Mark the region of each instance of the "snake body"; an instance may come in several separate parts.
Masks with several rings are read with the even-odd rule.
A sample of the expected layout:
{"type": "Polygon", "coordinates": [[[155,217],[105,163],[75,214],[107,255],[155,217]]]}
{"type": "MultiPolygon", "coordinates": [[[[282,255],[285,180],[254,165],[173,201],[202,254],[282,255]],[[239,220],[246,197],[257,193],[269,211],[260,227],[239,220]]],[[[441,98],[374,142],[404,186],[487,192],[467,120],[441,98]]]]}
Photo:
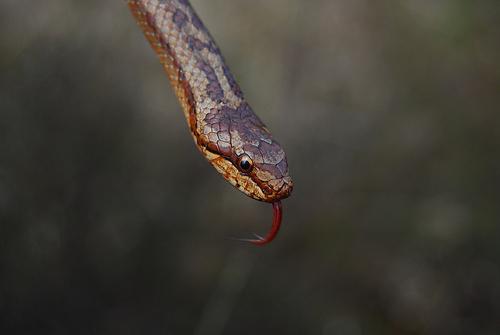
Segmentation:
{"type": "MultiPolygon", "coordinates": [[[[246,101],[241,90],[226,64],[220,50],[189,2],[185,0],[129,0],[128,5],[151,45],[159,57],[179,100],[195,143],[201,152],[220,174],[233,185],[247,195],[255,199],[276,204],[282,199],[289,196],[293,187],[284,150],[273,138],[271,134],[246,101]]],[[[278,206],[274,205],[275,213],[278,206]]]]}

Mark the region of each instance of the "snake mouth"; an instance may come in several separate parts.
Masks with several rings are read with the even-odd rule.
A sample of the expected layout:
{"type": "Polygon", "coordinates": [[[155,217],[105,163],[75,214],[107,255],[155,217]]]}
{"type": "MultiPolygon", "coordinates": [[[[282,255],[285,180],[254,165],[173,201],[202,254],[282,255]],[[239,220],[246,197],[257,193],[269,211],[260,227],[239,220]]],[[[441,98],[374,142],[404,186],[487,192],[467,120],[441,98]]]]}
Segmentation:
{"type": "Polygon", "coordinates": [[[257,234],[254,234],[256,238],[254,239],[238,239],[242,241],[251,243],[255,245],[262,246],[267,244],[274,240],[278,233],[281,225],[283,211],[282,208],[281,201],[277,201],[272,203],[273,211],[273,217],[272,226],[270,230],[265,237],[263,237],[257,234]]]}

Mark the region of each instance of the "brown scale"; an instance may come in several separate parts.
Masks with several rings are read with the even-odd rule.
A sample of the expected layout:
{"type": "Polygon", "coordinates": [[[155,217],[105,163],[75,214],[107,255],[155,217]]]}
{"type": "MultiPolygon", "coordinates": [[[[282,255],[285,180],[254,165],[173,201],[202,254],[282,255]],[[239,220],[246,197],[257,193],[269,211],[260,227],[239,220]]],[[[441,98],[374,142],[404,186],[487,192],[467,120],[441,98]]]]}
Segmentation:
{"type": "Polygon", "coordinates": [[[267,243],[274,238],[280,225],[282,213],[280,200],[289,196],[293,187],[292,181],[289,175],[286,157],[283,149],[273,138],[265,126],[246,102],[240,89],[225,63],[219,49],[196,13],[187,0],[129,0],[128,4],[134,16],[154,50],[158,55],[179,100],[195,142],[202,153],[223,177],[247,195],[257,200],[273,203],[274,214],[273,229],[265,238],[260,237],[249,241],[259,245],[267,243]]]}

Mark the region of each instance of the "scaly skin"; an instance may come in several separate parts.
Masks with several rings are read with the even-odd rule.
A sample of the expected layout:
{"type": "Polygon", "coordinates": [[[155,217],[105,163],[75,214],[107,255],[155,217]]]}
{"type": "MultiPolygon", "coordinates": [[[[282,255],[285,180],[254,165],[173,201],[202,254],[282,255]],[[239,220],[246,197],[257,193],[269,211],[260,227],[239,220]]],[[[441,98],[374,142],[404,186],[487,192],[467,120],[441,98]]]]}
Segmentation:
{"type": "MultiPolygon", "coordinates": [[[[128,5],[148,40],[159,57],[180,102],[196,145],[208,160],[230,183],[249,196],[260,201],[275,203],[289,196],[293,187],[284,150],[273,137],[245,100],[242,92],[226,65],[219,49],[203,24],[187,0],[129,0],[128,5]],[[249,162],[246,166],[241,161],[249,162]]],[[[251,242],[262,244],[271,240],[277,231],[273,235],[251,242]]],[[[275,217],[281,218],[281,206],[274,205],[275,217]]]]}

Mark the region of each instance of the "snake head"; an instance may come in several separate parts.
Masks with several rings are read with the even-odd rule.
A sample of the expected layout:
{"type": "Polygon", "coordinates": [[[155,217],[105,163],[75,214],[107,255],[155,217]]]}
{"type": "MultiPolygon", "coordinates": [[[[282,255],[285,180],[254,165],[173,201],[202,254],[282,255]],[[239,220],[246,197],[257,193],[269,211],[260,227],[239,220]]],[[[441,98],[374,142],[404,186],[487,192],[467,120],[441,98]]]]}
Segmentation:
{"type": "Polygon", "coordinates": [[[244,103],[238,108],[232,108],[225,106],[207,114],[204,118],[202,131],[200,147],[206,157],[216,169],[227,180],[245,194],[257,200],[268,202],[276,202],[289,196],[293,187],[292,179],[289,174],[287,161],[285,153],[280,144],[273,139],[271,134],[260,120],[251,110],[248,104],[244,103]]]}

